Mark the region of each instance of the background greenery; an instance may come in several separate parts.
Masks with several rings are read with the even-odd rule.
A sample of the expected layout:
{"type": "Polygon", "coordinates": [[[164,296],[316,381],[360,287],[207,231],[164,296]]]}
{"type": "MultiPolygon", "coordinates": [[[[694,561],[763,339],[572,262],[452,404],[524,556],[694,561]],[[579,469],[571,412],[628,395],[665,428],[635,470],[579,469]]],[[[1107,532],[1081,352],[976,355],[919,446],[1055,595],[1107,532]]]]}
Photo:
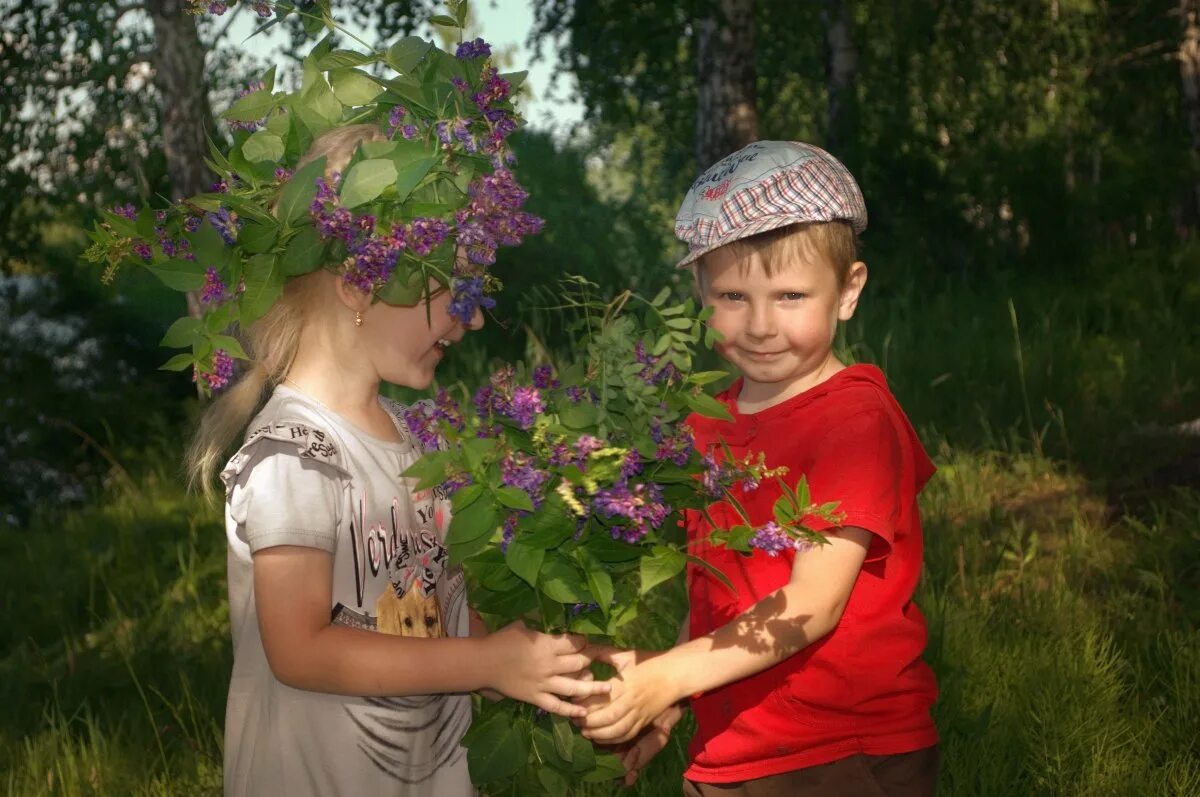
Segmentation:
{"type": "MultiPolygon", "coordinates": [[[[1200,256],[1185,197],[1195,180],[1175,55],[1181,25],[1175,4],[1065,0],[857,1],[849,4],[859,59],[851,135],[836,149],[860,178],[872,219],[862,244],[872,278],[858,315],[839,335],[845,357],[882,366],[940,469],[922,497],[927,539],[926,572],[917,598],[932,628],[928,657],[940,679],[944,795],[1186,795],[1200,793],[1200,447],[1182,425],[1200,416],[1200,256]]],[[[183,491],[179,456],[199,407],[187,379],[154,370],[166,354],[153,344],[183,301],[142,278],[107,290],[77,259],[96,208],[166,189],[153,89],[126,90],[116,108],[82,118],[75,147],[46,144],[61,117],[20,115],[50,90],[14,64],[62,57],[30,8],[59,13],[80,36],[100,38],[107,22],[88,4],[42,2],[5,6],[5,40],[0,139],[6,154],[0,194],[0,580],[0,783],[11,794],[194,794],[219,792],[222,710],[230,662],[220,512],[183,491]],[[85,160],[88,142],[113,156],[85,160]],[[126,123],[142,135],[113,137],[126,123]]],[[[679,251],[670,234],[674,207],[696,171],[692,145],[696,98],[692,24],[706,3],[555,2],[539,5],[539,34],[578,76],[589,122],[566,140],[528,132],[517,142],[531,209],[547,218],[546,232],[503,257],[499,269],[508,286],[494,319],[443,365],[442,378],[478,382],[494,360],[565,345],[553,324],[548,289],[562,273],[582,273],[605,287],[690,290],[669,267],[679,251]]],[[[754,6],[760,135],[827,142],[822,4],[761,0],[754,6]]],[[[206,77],[218,110],[252,66],[201,29],[212,50],[206,77]]],[[[675,794],[684,761],[685,726],[636,787],[644,795],[675,794]]],[[[680,588],[664,592],[660,614],[640,628],[647,645],[667,645],[684,602],[680,588]]],[[[412,25],[408,4],[345,3],[389,33],[412,25]]]]}

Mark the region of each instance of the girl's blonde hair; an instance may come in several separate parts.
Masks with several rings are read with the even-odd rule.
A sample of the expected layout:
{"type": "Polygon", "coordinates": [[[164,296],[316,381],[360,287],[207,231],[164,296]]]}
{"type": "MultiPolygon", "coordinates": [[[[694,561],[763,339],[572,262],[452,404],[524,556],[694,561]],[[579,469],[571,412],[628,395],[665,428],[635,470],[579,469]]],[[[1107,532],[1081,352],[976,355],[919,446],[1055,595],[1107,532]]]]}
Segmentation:
{"type": "MultiPolygon", "coordinates": [[[[207,497],[213,495],[213,478],[228,449],[244,432],[247,425],[273,390],[287,375],[295,358],[303,327],[313,308],[322,298],[318,271],[291,279],[285,284],[282,297],[268,312],[242,332],[249,360],[243,375],[206,409],[201,419],[186,456],[189,485],[192,489],[199,487],[207,497]]],[[[323,156],[327,158],[326,175],[343,170],[361,143],[386,138],[376,125],[358,124],[333,129],[317,137],[297,167],[323,156]]]]}

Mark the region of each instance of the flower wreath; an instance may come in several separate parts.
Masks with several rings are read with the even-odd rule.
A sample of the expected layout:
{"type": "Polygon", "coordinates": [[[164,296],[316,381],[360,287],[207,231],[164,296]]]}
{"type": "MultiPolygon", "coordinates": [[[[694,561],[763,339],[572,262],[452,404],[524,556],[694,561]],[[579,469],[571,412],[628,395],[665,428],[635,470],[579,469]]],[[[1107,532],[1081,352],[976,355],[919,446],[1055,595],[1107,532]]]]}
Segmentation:
{"type": "MultiPolygon", "coordinates": [[[[173,290],[199,293],[200,317],[181,317],[167,331],[161,345],[192,350],[173,357],[162,367],[171,371],[192,368],[203,392],[222,389],[233,379],[234,360],[248,357],[228,328],[249,326],[279,300],[286,280],[325,267],[337,268],[345,280],[384,302],[410,306],[428,297],[430,277],[452,294],[450,313],[467,323],[478,308],[490,309],[501,283],[489,272],[498,246],[513,246],[542,228],[542,220],[520,209],[528,196],[509,168],[516,162],[506,140],[522,121],[511,100],[526,73],[498,74],[485,40],[460,42],[452,55],[420,37],[408,36],[380,50],[334,49],[329,0],[319,0],[302,8],[281,3],[253,3],[259,14],[274,9],[273,23],[297,13],[310,33],[331,30],[303,60],[302,82],[295,92],[275,92],[275,68],[271,68],[222,114],[232,130],[232,147],[225,153],[213,144],[207,164],[220,178],[209,191],[157,209],[126,204],[104,212],[90,235],[93,241],[84,258],[106,264],[106,284],[124,264],[142,265],[173,290]],[[327,172],[325,157],[303,160],[315,137],[335,128],[366,123],[380,126],[380,138],[360,143],[343,172],[327,172]]],[[[465,0],[431,21],[461,30],[468,12],[465,0]]],[[[189,2],[193,13],[223,13],[232,3],[189,2]]]]}

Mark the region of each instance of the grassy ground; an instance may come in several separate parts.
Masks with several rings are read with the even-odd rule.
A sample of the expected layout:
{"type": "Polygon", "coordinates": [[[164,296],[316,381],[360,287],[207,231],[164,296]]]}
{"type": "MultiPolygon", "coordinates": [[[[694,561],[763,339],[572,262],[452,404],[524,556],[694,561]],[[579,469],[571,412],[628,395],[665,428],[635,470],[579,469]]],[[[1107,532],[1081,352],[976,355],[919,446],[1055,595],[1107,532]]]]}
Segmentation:
{"type": "MultiPolygon", "coordinates": [[[[932,629],[928,654],[943,690],[935,714],[943,736],[943,795],[1200,795],[1200,631],[1200,495],[1194,471],[1162,468],[1181,454],[1139,438],[1138,424],[1185,420],[1199,405],[1196,272],[1182,256],[1130,276],[1127,269],[1092,275],[1086,291],[1047,290],[944,284],[937,291],[889,290],[887,279],[842,341],[851,355],[884,364],[941,469],[922,497],[927,543],[926,572],[917,598],[932,629]]],[[[230,658],[224,587],[224,539],[216,511],[180,490],[175,451],[164,447],[131,467],[137,487],[112,487],[78,513],[45,513],[21,533],[0,536],[0,595],[7,620],[0,632],[0,783],[12,795],[219,794],[222,711],[230,658]]],[[[686,729],[643,775],[636,794],[678,794],[686,729]]],[[[683,599],[678,589],[661,594],[661,617],[675,616],[683,599]]],[[[643,629],[649,643],[670,638],[665,622],[643,629]]],[[[588,795],[618,793],[616,787],[581,790],[588,795]]]]}

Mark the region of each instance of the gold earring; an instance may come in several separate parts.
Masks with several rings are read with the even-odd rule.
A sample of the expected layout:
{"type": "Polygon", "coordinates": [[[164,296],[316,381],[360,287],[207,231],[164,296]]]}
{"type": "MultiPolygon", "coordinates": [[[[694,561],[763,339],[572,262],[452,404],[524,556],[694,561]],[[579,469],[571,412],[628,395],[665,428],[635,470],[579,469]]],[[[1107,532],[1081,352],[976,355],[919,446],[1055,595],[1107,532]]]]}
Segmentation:
{"type": "Polygon", "coordinates": [[[362,313],[360,312],[356,312],[356,316],[355,323],[356,327],[361,327],[363,323],[362,313]]]}

